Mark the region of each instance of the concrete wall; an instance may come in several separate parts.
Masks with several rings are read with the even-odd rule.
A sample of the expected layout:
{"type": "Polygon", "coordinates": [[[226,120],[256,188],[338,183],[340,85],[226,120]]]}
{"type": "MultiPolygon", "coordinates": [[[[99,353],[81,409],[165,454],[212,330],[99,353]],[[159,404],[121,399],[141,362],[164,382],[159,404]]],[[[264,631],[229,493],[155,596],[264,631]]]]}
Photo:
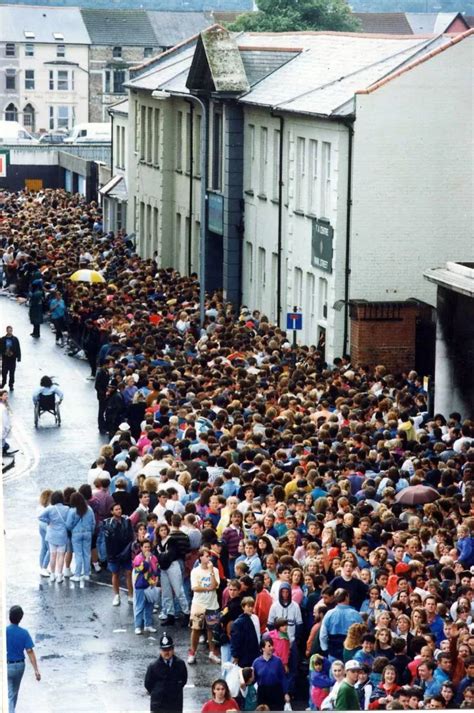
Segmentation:
{"type": "Polygon", "coordinates": [[[357,119],[355,124],[350,298],[380,301],[401,300],[414,297],[435,306],[436,288],[421,277],[425,269],[444,265],[448,261],[472,259],[473,195],[473,61],[474,37],[470,37],[367,95],[357,95],[357,119]]]}
{"type": "MultiPolygon", "coordinates": [[[[283,175],[282,313],[281,325],[286,326],[286,312],[290,312],[295,305],[303,310],[303,331],[299,335],[300,341],[309,344],[317,344],[320,329],[326,330],[326,358],[331,360],[342,352],[343,312],[334,310],[333,303],[344,298],[344,276],[348,146],[348,130],[343,124],[287,114],[284,124],[283,175]],[[313,218],[327,217],[334,230],[332,272],[328,273],[312,265],[312,234],[313,218]],[[321,196],[323,177],[323,143],[330,145],[331,166],[329,188],[326,202],[321,196]],[[317,142],[316,182],[311,182],[314,144],[312,140],[317,142]]],[[[245,203],[245,224],[243,270],[243,302],[250,308],[258,308],[273,320],[277,319],[278,179],[278,134],[281,123],[266,110],[245,107],[244,195],[245,203]],[[262,128],[267,128],[267,161],[262,160],[262,128]]]]}

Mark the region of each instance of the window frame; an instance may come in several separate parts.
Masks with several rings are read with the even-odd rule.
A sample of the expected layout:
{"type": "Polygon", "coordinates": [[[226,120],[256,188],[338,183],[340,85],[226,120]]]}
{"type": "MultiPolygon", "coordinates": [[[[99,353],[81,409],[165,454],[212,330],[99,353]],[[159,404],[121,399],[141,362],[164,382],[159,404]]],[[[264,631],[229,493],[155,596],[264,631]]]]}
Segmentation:
{"type": "Polygon", "coordinates": [[[12,68],[7,68],[5,71],[5,89],[7,92],[12,91],[17,91],[17,70],[12,68]]]}
{"type": "Polygon", "coordinates": [[[35,47],[34,43],[30,42],[26,42],[28,43],[25,43],[25,57],[34,57],[35,55],[35,47]]]}
{"type": "Polygon", "coordinates": [[[24,85],[25,91],[30,91],[35,90],[35,70],[33,69],[25,69],[24,80],[24,85]],[[29,87],[27,84],[28,80],[31,83],[29,87]],[[26,76],[30,73],[30,77],[26,76]]]}
{"type": "Polygon", "coordinates": [[[6,43],[5,46],[5,57],[16,57],[16,44],[14,43],[6,43]]]}

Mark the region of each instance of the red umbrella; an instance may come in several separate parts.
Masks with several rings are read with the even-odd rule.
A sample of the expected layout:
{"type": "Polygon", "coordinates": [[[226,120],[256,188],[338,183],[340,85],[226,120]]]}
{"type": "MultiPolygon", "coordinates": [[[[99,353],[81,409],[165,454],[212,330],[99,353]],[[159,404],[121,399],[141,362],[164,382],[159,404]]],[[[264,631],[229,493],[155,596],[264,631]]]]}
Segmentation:
{"type": "Polygon", "coordinates": [[[441,497],[438,491],[431,487],[418,484],[420,485],[409,486],[405,488],[397,494],[395,498],[398,503],[406,505],[418,505],[432,502],[441,497]]]}

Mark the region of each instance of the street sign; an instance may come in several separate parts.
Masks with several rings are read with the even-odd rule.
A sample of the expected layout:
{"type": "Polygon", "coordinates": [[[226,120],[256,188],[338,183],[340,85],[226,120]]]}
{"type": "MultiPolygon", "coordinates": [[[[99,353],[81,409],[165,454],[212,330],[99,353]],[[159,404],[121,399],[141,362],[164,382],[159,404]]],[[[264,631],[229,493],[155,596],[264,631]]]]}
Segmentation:
{"type": "Polygon", "coordinates": [[[221,194],[213,192],[207,192],[207,226],[209,231],[218,235],[223,235],[224,202],[224,196],[221,194]]]}
{"type": "Polygon", "coordinates": [[[326,272],[331,273],[332,271],[333,243],[333,229],[327,220],[313,219],[312,224],[312,265],[326,272]]]}
{"type": "Polygon", "coordinates": [[[292,312],[287,313],[287,330],[303,330],[303,317],[302,313],[292,312]]]}

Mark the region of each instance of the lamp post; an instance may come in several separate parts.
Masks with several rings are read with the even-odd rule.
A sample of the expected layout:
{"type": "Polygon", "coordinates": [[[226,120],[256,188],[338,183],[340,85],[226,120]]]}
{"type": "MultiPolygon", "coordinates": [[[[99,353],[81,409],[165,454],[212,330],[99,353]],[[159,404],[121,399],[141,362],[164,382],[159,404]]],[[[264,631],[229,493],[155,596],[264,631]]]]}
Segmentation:
{"type": "MultiPolygon", "coordinates": [[[[200,326],[203,327],[205,316],[205,294],[206,246],[206,214],[207,202],[206,191],[207,161],[207,109],[205,103],[198,97],[194,95],[181,92],[170,92],[162,90],[156,90],[152,92],[152,97],[156,99],[167,99],[171,97],[183,98],[189,101],[193,101],[200,107],[202,114],[200,132],[200,167],[201,181],[200,220],[200,326]]],[[[194,180],[191,174],[190,181],[194,180]]]]}

